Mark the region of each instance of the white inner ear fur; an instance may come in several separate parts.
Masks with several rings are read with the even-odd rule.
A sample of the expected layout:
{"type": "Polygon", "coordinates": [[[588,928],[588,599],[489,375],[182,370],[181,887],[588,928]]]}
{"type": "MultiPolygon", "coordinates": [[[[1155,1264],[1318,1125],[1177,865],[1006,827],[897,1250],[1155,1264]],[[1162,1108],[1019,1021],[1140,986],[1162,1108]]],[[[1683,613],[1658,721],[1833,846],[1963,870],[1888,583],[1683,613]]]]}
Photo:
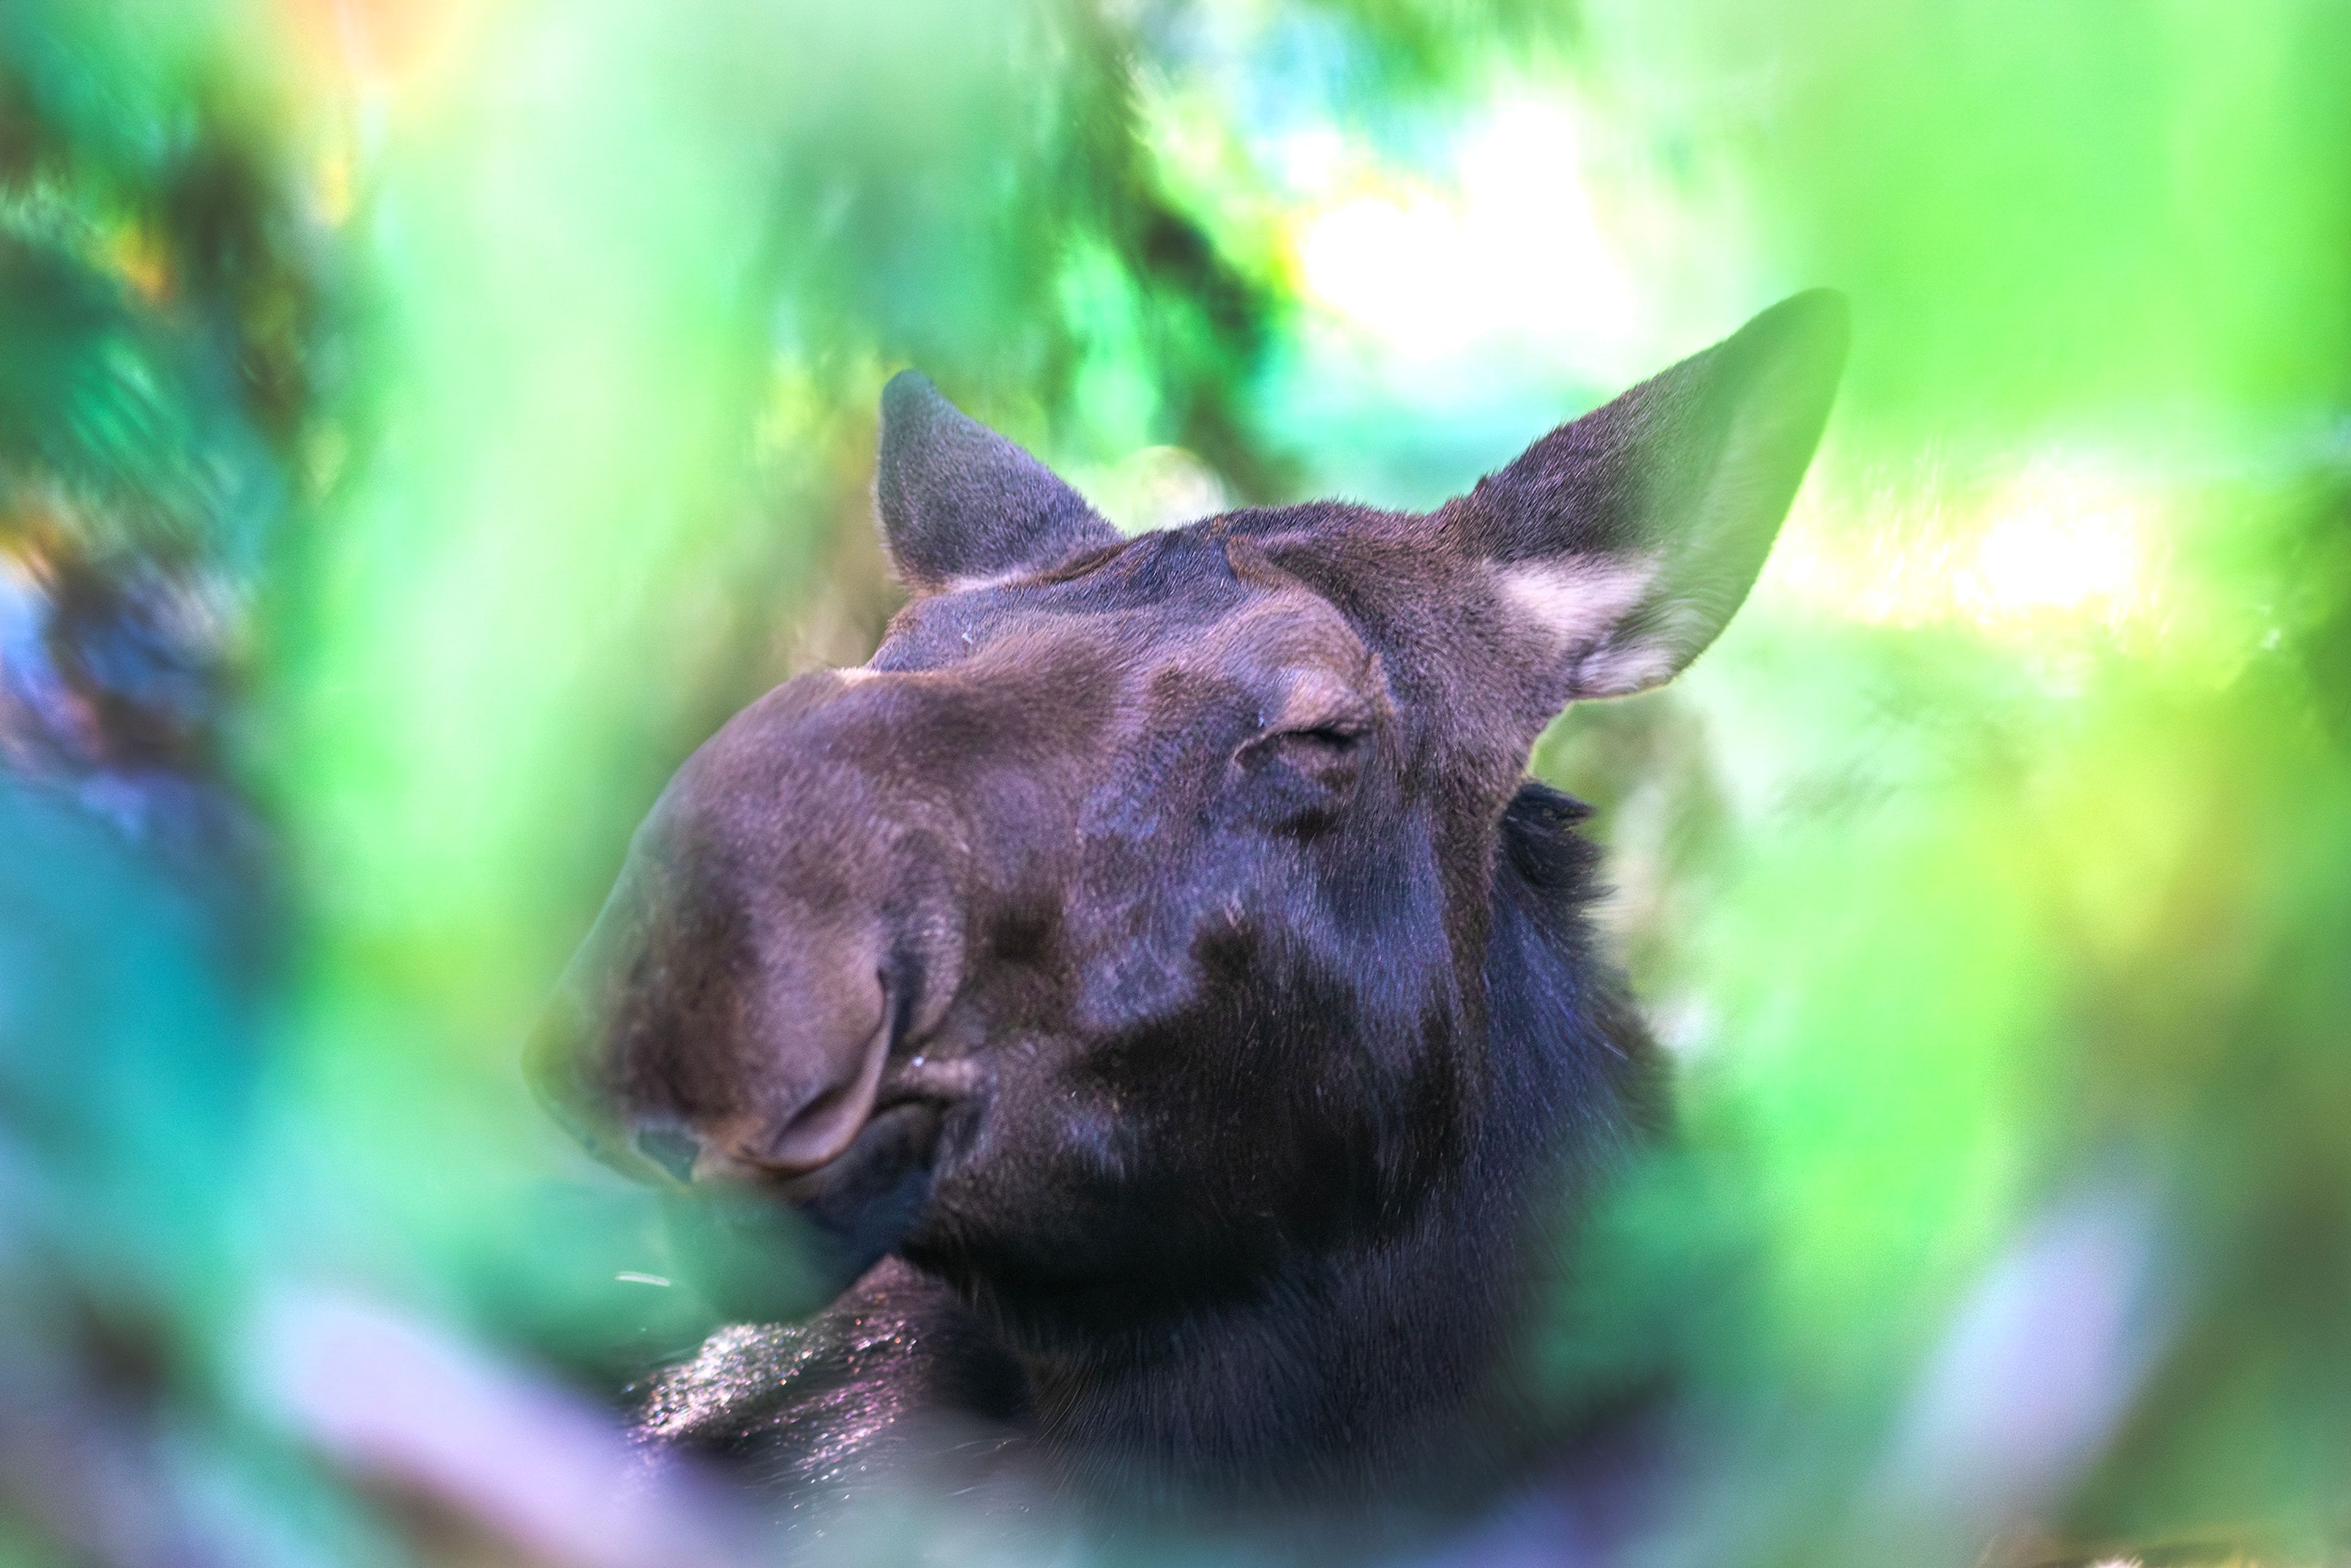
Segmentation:
{"type": "Polygon", "coordinates": [[[1544,640],[1554,653],[1569,654],[1604,641],[1637,603],[1656,575],[1657,562],[1654,555],[1630,558],[1581,558],[1508,563],[1494,567],[1498,594],[1515,624],[1544,640]]]}
{"type": "Polygon", "coordinates": [[[1542,642],[1546,653],[1564,660],[1571,696],[1592,697],[1629,695],[1663,682],[1678,667],[1675,648],[1646,636],[1636,642],[1616,642],[1615,632],[1657,577],[1661,562],[1655,553],[1626,557],[1587,557],[1504,564],[1493,568],[1499,597],[1514,624],[1542,642]]]}
{"type": "Polygon", "coordinates": [[[1681,660],[1677,650],[1665,643],[1644,641],[1602,646],[1574,664],[1570,679],[1572,694],[1576,698],[1600,698],[1628,695],[1659,685],[1677,673],[1681,660]]]}

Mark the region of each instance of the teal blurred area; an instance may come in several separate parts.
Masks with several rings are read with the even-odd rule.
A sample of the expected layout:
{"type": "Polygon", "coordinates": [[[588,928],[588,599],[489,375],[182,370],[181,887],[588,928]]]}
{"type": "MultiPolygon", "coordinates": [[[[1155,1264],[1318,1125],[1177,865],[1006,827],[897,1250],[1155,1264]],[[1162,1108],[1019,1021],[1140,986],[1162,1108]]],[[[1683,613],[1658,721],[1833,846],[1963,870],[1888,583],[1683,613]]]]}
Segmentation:
{"type": "MultiPolygon", "coordinates": [[[[0,40],[0,1563],[567,1562],[757,1560],[757,1523],[652,1492],[581,1529],[626,1463],[610,1402],[710,1327],[645,1200],[577,1166],[521,1091],[518,1047],[660,783],[726,714],[799,669],[861,661],[897,601],[869,524],[874,398],[910,362],[1135,528],[1315,493],[1433,505],[1548,428],[1806,285],[1851,295],[1856,352],[1828,444],[1747,612],[1683,683],[1562,718],[1536,767],[1596,805],[1614,890],[1604,915],[1682,1073],[1687,1135],[1618,1195],[1531,1373],[1562,1403],[1670,1377],[1699,1411],[1688,1502],[1646,1551],[1661,1563],[1975,1563],[2124,1542],[2244,1542],[2282,1561],[2338,1561],[2351,1517],[2351,13],[2327,0],[2088,5],[1913,0],[914,0],[853,7],[801,0],[8,0],[0,40]]],[[[876,1521],[841,1559],[985,1552],[952,1511],[876,1521]]],[[[1543,1562],[1542,1521],[1510,1517],[1460,1550],[1543,1562]]]]}

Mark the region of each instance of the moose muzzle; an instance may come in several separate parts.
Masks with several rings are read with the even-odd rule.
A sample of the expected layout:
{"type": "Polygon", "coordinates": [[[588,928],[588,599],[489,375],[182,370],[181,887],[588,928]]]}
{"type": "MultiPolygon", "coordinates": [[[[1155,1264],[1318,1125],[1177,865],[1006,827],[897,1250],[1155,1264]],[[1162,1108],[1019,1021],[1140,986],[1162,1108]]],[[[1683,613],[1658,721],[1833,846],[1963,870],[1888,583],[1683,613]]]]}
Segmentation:
{"type": "Polygon", "coordinates": [[[950,833],[876,741],[893,730],[886,704],[831,674],[796,680],[737,716],[683,768],[636,836],[621,879],[566,973],[528,1051],[527,1071],[549,1112],[601,1159],[640,1180],[788,1203],[816,1225],[844,1268],[886,1251],[921,1205],[940,1106],[925,1099],[883,1103],[893,1051],[953,987],[960,930],[950,833]]]}

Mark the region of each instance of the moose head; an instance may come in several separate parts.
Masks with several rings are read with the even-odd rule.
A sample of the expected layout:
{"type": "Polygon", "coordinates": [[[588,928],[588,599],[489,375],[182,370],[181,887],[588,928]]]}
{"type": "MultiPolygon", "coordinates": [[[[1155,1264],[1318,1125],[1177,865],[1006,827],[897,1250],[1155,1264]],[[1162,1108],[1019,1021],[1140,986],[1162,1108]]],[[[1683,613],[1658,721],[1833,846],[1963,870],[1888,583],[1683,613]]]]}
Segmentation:
{"type": "Polygon", "coordinates": [[[794,678],[737,715],[684,763],[648,818],[533,1050],[541,1094],[605,1159],[648,1179],[772,1195],[843,1239],[852,1270],[893,1251],[978,1305],[1021,1354],[1081,1359],[1148,1343],[1176,1319],[1311,1299],[1348,1265],[1454,1226],[1499,1236],[1562,1167],[1635,1139],[1656,1097],[1648,1042],[1592,959],[1570,889],[1510,837],[1530,811],[1561,831],[1573,804],[1529,785],[1524,770],[1538,733],[1569,703],[1654,688],[1707,647],[1749,592],[1819,438],[1844,356],[1844,303],[1822,292],[1789,298],[1728,339],[1548,435],[1466,495],[1422,515],[1332,502],[1238,511],[1126,538],[1025,451],[966,417],[913,372],[884,391],[876,496],[888,550],[912,597],[866,665],[794,678]]]}

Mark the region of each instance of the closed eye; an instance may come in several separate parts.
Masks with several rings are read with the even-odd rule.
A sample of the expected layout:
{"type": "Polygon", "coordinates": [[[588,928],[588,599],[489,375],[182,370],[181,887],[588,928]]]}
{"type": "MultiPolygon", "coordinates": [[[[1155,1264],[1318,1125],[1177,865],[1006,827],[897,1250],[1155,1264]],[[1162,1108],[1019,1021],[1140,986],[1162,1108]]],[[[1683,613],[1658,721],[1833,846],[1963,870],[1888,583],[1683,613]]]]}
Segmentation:
{"type": "Polygon", "coordinates": [[[1241,751],[1242,759],[1280,758],[1304,775],[1332,782],[1353,777],[1372,732],[1369,724],[1349,719],[1295,728],[1277,730],[1262,736],[1241,751]]]}
{"type": "Polygon", "coordinates": [[[1243,747],[1235,758],[1246,773],[1259,781],[1259,807],[1281,823],[1297,823],[1326,818],[1353,788],[1371,749],[1368,742],[1374,730],[1367,720],[1352,715],[1331,716],[1319,723],[1271,730],[1243,747]]]}
{"type": "Polygon", "coordinates": [[[1307,744],[1334,752],[1342,752],[1352,748],[1361,742],[1368,732],[1365,727],[1351,724],[1332,724],[1284,732],[1282,738],[1307,744]]]}

